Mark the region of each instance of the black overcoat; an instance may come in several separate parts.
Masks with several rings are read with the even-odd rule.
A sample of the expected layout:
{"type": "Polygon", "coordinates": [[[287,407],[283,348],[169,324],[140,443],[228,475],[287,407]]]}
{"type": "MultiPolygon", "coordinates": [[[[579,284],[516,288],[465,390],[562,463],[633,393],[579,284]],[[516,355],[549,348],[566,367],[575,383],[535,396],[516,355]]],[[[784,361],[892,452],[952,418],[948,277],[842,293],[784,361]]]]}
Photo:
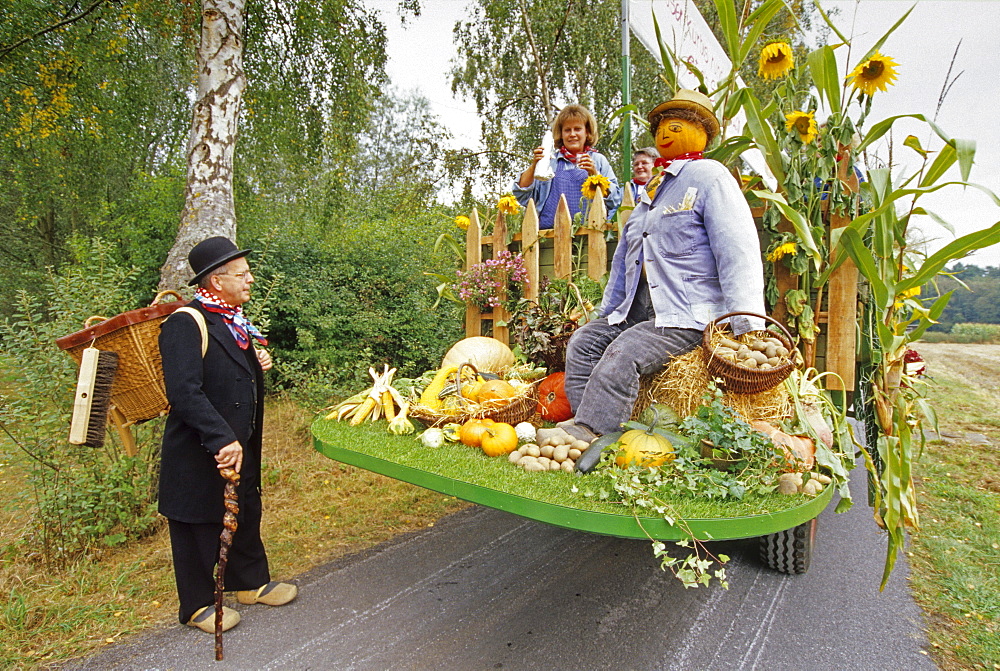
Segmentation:
{"type": "Polygon", "coordinates": [[[163,435],[159,492],[159,512],[169,519],[189,523],[221,523],[224,513],[223,495],[225,482],[219,473],[214,456],[220,449],[234,441],[240,441],[244,452],[238,494],[240,502],[260,495],[261,441],[263,422],[263,375],[252,344],[245,350],[241,349],[220,315],[206,311],[197,300],[188,304],[205,315],[209,345],[203,359],[201,351],[201,333],[191,314],[174,313],[162,323],[159,338],[167,397],[171,407],[163,435]]]}

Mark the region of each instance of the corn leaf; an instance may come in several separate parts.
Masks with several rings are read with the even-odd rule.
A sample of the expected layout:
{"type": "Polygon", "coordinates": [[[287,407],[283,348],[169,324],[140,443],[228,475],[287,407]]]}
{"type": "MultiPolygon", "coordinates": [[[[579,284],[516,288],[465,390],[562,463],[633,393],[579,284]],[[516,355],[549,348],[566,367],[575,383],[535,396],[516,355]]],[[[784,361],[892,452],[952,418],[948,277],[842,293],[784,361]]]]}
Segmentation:
{"type": "Polygon", "coordinates": [[[737,56],[739,55],[741,46],[740,42],[738,22],[735,10],[735,4],[730,0],[714,0],[714,4],[718,15],[721,28],[727,48],[727,52],[735,67],[737,64],[737,56]]]}
{"type": "Polygon", "coordinates": [[[809,223],[803,214],[791,207],[782,195],[770,191],[758,190],[752,190],[753,194],[758,197],[775,203],[781,212],[792,224],[800,242],[812,258],[816,268],[822,264],[822,258],[814,239],[809,223]]]}
{"type": "Polygon", "coordinates": [[[819,0],[813,0],[814,7],[815,7],[825,22],[841,41],[841,43],[846,44],[850,42],[850,41],[837,27],[832,21],[822,7],[819,0]]]}
{"type": "Polygon", "coordinates": [[[807,64],[814,83],[822,98],[826,100],[828,107],[832,113],[839,112],[841,103],[841,88],[836,59],[833,49],[827,45],[808,54],[807,59],[807,64]]]}
{"type": "Polygon", "coordinates": [[[778,183],[784,182],[785,174],[780,148],[775,138],[771,127],[761,113],[756,96],[748,88],[741,88],[734,95],[739,97],[747,117],[746,125],[755,141],[764,154],[767,164],[778,183]]]}
{"type": "Polygon", "coordinates": [[[917,4],[913,4],[902,16],[870,49],[861,60],[863,62],[868,60],[875,52],[880,50],[882,46],[888,38],[905,20],[913,10],[917,4]]]}
{"type": "Polygon", "coordinates": [[[757,44],[771,20],[784,5],[782,0],[766,0],[750,14],[746,22],[750,27],[740,49],[738,61],[733,61],[733,67],[738,70],[751,51],[757,44]]]}
{"type": "Polygon", "coordinates": [[[932,184],[938,180],[957,160],[957,153],[953,145],[947,143],[938,153],[934,160],[925,172],[918,186],[924,187],[932,184]]]}
{"type": "Polygon", "coordinates": [[[900,282],[899,291],[922,285],[937,275],[947,263],[955,259],[963,258],[973,251],[995,244],[1000,243],[1000,221],[988,228],[968,234],[953,241],[927,258],[916,273],[912,276],[900,282]]]}
{"type": "Polygon", "coordinates": [[[887,307],[898,292],[891,280],[882,277],[875,259],[871,251],[865,246],[862,236],[854,229],[850,227],[845,227],[839,239],[839,245],[852,258],[862,275],[869,280],[872,293],[876,303],[880,307],[887,307]]]}
{"type": "Polygon", "coordinates": [[[961,173],[961,178],[964,182],[968,180],[974,160],[976,148],[976,142],[972,140],[955,139],[954,144],[958,157],[961,173]]]}
{"type": "Polygon", "coordinates": [[[663,76],[671,91],[677,91],[677,76],[674,67],[674,54],[662,37],[660,27],[655,12],[652,12],[655,33],[660,50],[661,59],[664,70],[663,76]]]}

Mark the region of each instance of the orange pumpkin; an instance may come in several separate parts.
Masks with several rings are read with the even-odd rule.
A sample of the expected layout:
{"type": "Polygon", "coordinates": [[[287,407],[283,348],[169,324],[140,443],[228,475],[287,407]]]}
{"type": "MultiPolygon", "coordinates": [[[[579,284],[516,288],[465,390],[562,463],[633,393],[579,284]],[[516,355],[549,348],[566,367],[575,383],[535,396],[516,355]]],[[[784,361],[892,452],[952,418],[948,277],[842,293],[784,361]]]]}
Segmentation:
{"type": "Polygon", "coordinates": [[[488,427],[495,423],[494,420],[486,418],[474,418],[465,422],[459,430],[459,439],[465,445],[472,447],[481,447],[483,437],[488,427]]]}
{"type": "Polygon", "coordinates": [[[511,453],[517,448],[518,442],[516,431],[511,424],[495,422],[490,425],[486,426],[481,441],[481,447],[486,456],[495,457],[511,453]]]}
{"type": "Polygon", "coordinates": [[[543,419],[553,422],[560,422],[570,419],[573,415],[570,405],[564,390],[565,372],[557,372],[546,377],[539,385],[538,391],[539,397],[537,410],[543,419]]]}
{"type": "Polygon", "coordinates": [[[488,403],[494,407],[505,405],[512,398],[518,395],[518,391],[509,383],[503,380],[488,380],[479,385],[476,394],[476,398],[479,403],[488,403]]]}
{"type": "Polygon", "coordinates": [[[707,134],[701,124],[677,118],[669,118],[661,121],[656,132],[656,146],[662,158],[672,159],[682,154],[693,152],[703,151],[707,144],[707,134]]]}

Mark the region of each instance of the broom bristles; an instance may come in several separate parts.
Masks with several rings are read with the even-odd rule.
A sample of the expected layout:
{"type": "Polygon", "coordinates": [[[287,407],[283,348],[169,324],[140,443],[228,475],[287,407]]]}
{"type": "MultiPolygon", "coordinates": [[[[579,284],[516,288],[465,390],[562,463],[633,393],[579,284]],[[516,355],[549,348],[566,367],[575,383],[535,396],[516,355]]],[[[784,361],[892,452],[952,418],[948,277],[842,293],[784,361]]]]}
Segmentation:
{"type": "Polygon", "coordinates": [[[92,347],[84,350],[81,365],[71,429],[70,442],[95,448],[103,446],[105,440],[107,419],[114,379],[117,370],[119,355],[115,352],[98,350],[92,347]]]}

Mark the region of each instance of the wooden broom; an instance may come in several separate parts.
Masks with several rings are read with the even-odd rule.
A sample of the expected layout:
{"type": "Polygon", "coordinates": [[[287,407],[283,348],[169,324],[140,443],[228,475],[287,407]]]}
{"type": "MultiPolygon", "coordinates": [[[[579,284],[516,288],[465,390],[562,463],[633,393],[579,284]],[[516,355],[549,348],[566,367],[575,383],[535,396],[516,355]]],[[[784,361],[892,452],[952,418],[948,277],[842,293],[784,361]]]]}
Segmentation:
{"type": "Polygon", "coordinates": [[[105,439],[107,419],[114,377],[117,371],[119,355],[115,352],[99,350],[93,346],[83,349],[74,403],[69,440],[70,444],[102,447],[105,439]]]}

